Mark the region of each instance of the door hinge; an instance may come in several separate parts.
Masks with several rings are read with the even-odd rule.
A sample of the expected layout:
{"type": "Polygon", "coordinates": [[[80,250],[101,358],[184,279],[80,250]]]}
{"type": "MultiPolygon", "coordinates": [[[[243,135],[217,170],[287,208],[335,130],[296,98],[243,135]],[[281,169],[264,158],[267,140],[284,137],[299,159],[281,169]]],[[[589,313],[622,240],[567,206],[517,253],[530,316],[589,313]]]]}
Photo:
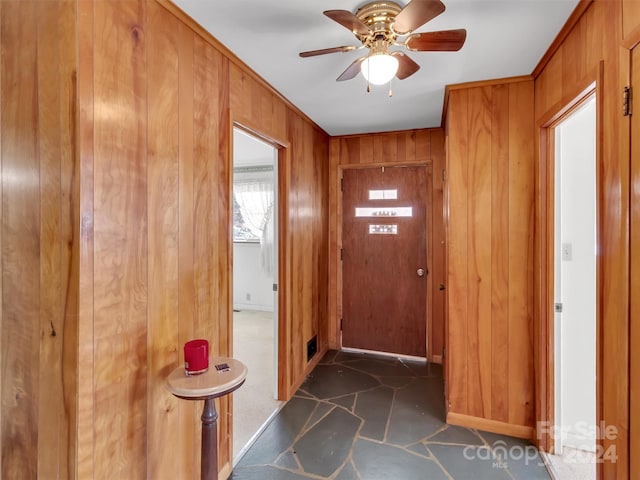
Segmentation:
{"type": "Polygon", "coordinates": [[[340,260],[343,260],[344,249],[342,247],[340,250],[340,260]]]}
{"type": "Polygon", "coordinates": [[[563,304],[561,303],[555,303],[554,305],[554,309],[555,313],[562,313],[563,309],[563,304]]]}
{"type": "Polygon", "coordinates": [[[342,193],[344,190],[344,180],[342,177],[340,180],[340,189],[342,193]]]}
{"type": "Polygon", "coordinates": [[[341,317],[340,322],[339,330],[342,331],[343,320],[341,317]]]}
{"type": "Polygon", "coordinates": [[[627,86],[625,86],[623,90],[623,114],[624,116],[628,116],[632,115],[632,92],[631,87],[627,86]]]}
{"type": "Polygon", "coordinates": [[[277,283],[273,283],[272,286],[273,291],[276,292],[278,291],[278,285],[277,283]]]}

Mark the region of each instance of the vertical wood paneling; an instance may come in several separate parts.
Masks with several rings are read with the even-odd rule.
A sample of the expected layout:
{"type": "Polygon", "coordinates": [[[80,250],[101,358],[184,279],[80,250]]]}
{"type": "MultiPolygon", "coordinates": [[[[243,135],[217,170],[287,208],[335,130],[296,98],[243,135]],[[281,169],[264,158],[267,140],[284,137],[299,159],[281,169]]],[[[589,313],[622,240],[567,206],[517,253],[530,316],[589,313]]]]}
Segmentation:
{"type": "Polygon", "coordinates": [[[416,132],[415,149],[415,161],[418,163],[428,162],[432,159],[430,158],[431,146],[431,138],[430,131],[424,130],[416,132]]]}
{"type": "MultiPolygon", "coordinates": [[[[440,356],[441,361],[444,347],[444,302],[445,290],[440,290],[440,285],[446,286],[446,272],[445,268],[446,242],[444,219],[444,186],[443,175],[446,167],[445,163],[444,134],[443,130],[432,130],[430,147],[432,166],[432,208],[430,214],[432,229],[432,263],[430,271],[433,292],[432,296],[431,311],[427,314],[432,320],[428,325],[431,331],[430,335],[431,343],[429,350],[435,356],[440,356]]],[[[412,143],[415,158],[415,132],[408,136],[408,143],[412,143]]]]}
{"type": "MultiPolygon", "coordinates": [[[[314,322],[320,345],[328,345],[329,313],[328,315],[329,295],[329,214],[330,210],[329,203],[329,153],[326,136],[314,128],[312,141],[313,149],[313,166],[314,170],[312,183],[314,192],[313,193],[314,202],[320,205],[321,214],[313,217],[312,237],[313,243],[313,259],[310,264],[313,275],[313,282],[312,291],[316,295],[311,307],[318,320],[314,322]],[[317,304],[324,306],[323,310],[315,308],[317,304]]],[[[317,211],[317,207],[311,209],[317,211]]]]}
{"type": "Polygon", "coordinates": [[[508,233],[509,237],[507,273],[509,282],[508,299],[508,353],[507,357],[509,366],[508,377],[509,390],[508,423],[518,425],[532,425],[534,420],[533,415],[534,377],[533,327],[533,245],[534,187],[531,181],[533,174],[533,156],[534,148],[531,133],[533,129],[533,118],[527,108],[522,105],[533,105],[533,86],[530,82],[509,85],[508,115],[509,123],[508,164],[504,166],[509,170],[508,211],[508,233]]]}
{"type": "Polygon", "coordinates": [[[361,136],[359,137],[345,140],[349,146],[348,148],[344,149],[345,159],[341,164],[351,163],[351,162],[355,163],[366,164],[371,163],[376,161],[374,157],[374,142],[375,136],[361,136]],[[358,156],[348,154],[351,149],[355,152],[359,152],[358,156]]]}
{"type": "Polygon", "coordinates": [[[2,128],[2,306],[3,311],[1,336],[2,366],[1,408],[2,462],[0,471],[2,478],[36,478],[38,462],[37,440],[39,400],[38,383],[39,379],[40,251],[40,200],[38,140],[37,53],[37,32],[38,12],[36,2],[7,2],[2,5],[2,94],[1,101],[5,128],[2,128]],[[4,55],[4,49],[13,46],[11,55],[4,55]]]}
{"type": "Polygon", "coordinates": [[[50,472],[52,476],[58,475],[58,435],[60,420],[62,386],[58,376],[61,371],[61,341],[63,332],[63,319],[60,314],[63,308],[62,282],[67,280],[68,262],[62,263],[62,257],[68,257],[58,243],[61,233],[62,224],[60,145],[60,116],[58,100],[60,76],[59,67],[58,22],[60,13],[56,2],[38,11],[37,68],[38,141],[38,155],[40,162],[40,295],[39,329],[41,337],[39,375],[39,399],[38,418],[53,415],[49,421],[39,425],[37,450],[38,454],[38,472],[50,472]],[[59,330],[61,337],[56,338],[59,330]]]}
{"type": "Polygon", "coordinates": [[[78,100],[79,116],[78,120],[79,190],[80,231],[79,250],[79,269],[78,378],[78,434],[77,439],[78,451],[77,468],[78,478],[92,478],[94,470],[94,406],[93,383],[95,364],[93,353],[94,341],[94,259],[93,255],[94,243],[94,137],[93,120],[94,116],[93,55],[93,31],[94,2],[78,2],[78,25],[82,26],[78,31],[78,100]]]}
{"type": "Polygon", "coordinates": [[[262,85],[234,65],[230,65],[230,109],[231,121],[238,123],[284,148],[279,166],[280,200],[281,217],[280,222],[280,296],[286,296],[285,302],[280,301],[280,351],[279,362],[285,373],[279,384],[280,398],[288,398],[303,379],[308,367],[306,352],[306,344],[314,335],[319,334],[319,352],[326,348],[326,334],[321,325],[326,325],[328,306],[327,290],[328,274],[326,262],[328,247],[327,239],[328,223],[328,136],[294,110],[286,106],[262,85]]]}
{"type": "Polygon", "coordinates": [[[301,314],[310,317],[311,313],[304,310],[304,305],[307,300],[310,286],[304,271],[305,250],[309,247],[306,242],[304,210],[307,192],[300,188],[305,182],[301,177],[304,173],[304,125],[297,115],[289,111],[287,117],[288,132],[287,136],[292,142],[290,163],[295,166],[291,171],[289,189],[288,204],[291,265],[291,317],[289,321],[290,329],[290,353],[291,365],[289,385],[293,383],[297,372],[303,371],[306,363],[304,348],[305,330],[310,331],[309,320],[305,321],[301,314]],[[299,321],[292,321],[295,317],[299,321]],[[300,164],[301,168],[297,168],[300,164]]]}
{"type": "Polygon", "coordinates": [[[640,2],[633,0],[622,0],[623,24],[622,32],[623,36],[623,39],[627,39],[634,31],[640,24],[640,2]]]}
{"type": "Polygon", "coordinates": [[[179,84],[179,22],[155,2],[150,2],[148,14],[148,74],[154,81],[148,82],[148,141],[147,198],[149,223],[148,232],[148,277],[149,281],[147,350],[148,354],[148,438],[147,453],[149,478],[180,478],[181,464],[172,456],[166,454],[166,440],[180,431],[179,402],[166,388],[164,379],[182,359],[179,349],[179,302],[179,224],[178,220],[180,184],[179,149],[180,145],[179,128],[179,94],[175,86],[179,84]]]}
{"type": "Polygon", "coordinates": [[[60,5],[59,36],[59,54],[60,76],[58,103],[60,105],[61,181],[61,265],[63,284],[60,294],[64,298],[61,312],[63,316],[62,332],[60,336],[62,361],[61,360],[62,403],[60,409],[60,427],[58,433],[59,454],[58,471],[59,478],[74,478],[76,474],[77,451],[78,385],[78,371],[79,239],[80,218],[79,213],[79,168],[77,126],[77,35],[76,29],[77,15],[75,1],[63,1],[60,5]]]}
{"type": "MultiPolygon", "coordinates": [[[[338,240],[342,235],[341,222],[337,222],[333,213],[331,213],[328,228],[328,276],[329,280],[327,293],[328,297],[327,333],[329,349],[339,349],[339,327],[337,319],[342,318],[342,306],[335,292],[342,292],[342,280],[339,274],[340,264],[335,260],[339,255],[339,249],[338,240]]],[[[342,212],[342,202],[339,193],[342,179],[338,165],[341,160],[341,140],[337,138],[331,138],[329,145],[329,151],[330,167],[328,179],[328,212],[342,212]]]]}
{"type": "Polygon", "coordinates": [[[448,199],[448,204],[447,287],[448,303],[447,307],[448,350],[446,354],[448,411],[458,412],[467,415],[469,410],[468,393],[468,376],[469,364],[467,355],[468,307],[469,291],[467,287],[469,281],[468,274],[468,249],[467,245],[469,216],[467,207],[469,178],[468,160],[470,155],[468,122],[469,100],[469,90],[452,91],[449,98],[449,109],[447,115],[448,128],[447,175],[446,195],[448,199]]]}
{"type": "Polygon", "coordinates": [[[2,65],[0,69],[0,151],[2,167],[2,233],[0,242],[2,265],[2,309],[0,326],[2,343],[0,432],[2,452],[0,478],[67,478],[75,475],[75,456],[77,340],[77,208],[72,204],[77,197],[76,176],[77,169],[74,145],[75,121],[75,31],[67,28],[76,23],[72,2],[56,2],[4,2],[0,8],[0,43],[2,47],[2,65]]]}
{"type": "Polygon", "coordinates": [[[111,476],[137,478],[146,477],[147,379],[147,235],[146,181],[147,129],[146,68],[145,2],[105,2],[95,4],[94,83],[95,114],[94,119],[94,286],[95,290],[94,309],[94,410],[95,446],[94,475],[99,478],[111,476]]]}
{"type": "MultiPolygon", "coordinates": [[[[319,334],[321,350],[326,347],[327,310],[328,136],[242,67],[230,64],[212,39],[202,36],[155,0],[83,2],[1,2],[0,31],[3,48],[0,78],[2,165],[2,317],[1,445],[3,477],[154,478],[195,478],[199,470],[201,404],[174,399],[163,387],[166,373],[180,364],[184,342],[199,335],[211,339],[212,353],[230,353],[230,159],[231,111],[284,148],[282,198],[293,198],[292,210],[281,213],[285,231],[284,270],[298,275],[290,284],[301,291],[283,293],[289,330],[285,329],[288,377],[282,397],[305,378],[307,336],[319,334]],[[230,79],[240,77],[241,94],[230,90],[230,79]]],[[[220,467],[230,471],[230,397],[219,401],[220,467]]]]}
{"type": "MultiPolygon", "coordinates": [[[[491,310],[492,260],[491,238],[492,228],[492,220],[491,149],[491,127],[490,122],[491,104],[491,87],[469,89],[469,113],[467,118],[468,124],[470,154],[468,158],[468,243],[468,284],[468,317],[474,321],[468,324],[467,354],[468,362],[467,380],[469,397],[475,400],[468,403],[468,413],[473,416],[482,417],[489,416],[491,409],[491,344],[492,321],[491,310]]],[[[456,187],[451,183],[451,189],[456,187]]]]}
{"type": "Polygon", "coordinates": [[[509,152],[510,93],[511,85],[497,85],[492,88],[491,111],[491,189],[492,193],[491,206],[491,249],[492,253],[491,272],[491,304],[492,308],[491,317],[491,418],[508,423],[509,397],[509,362],[505,362],[509,351],[509,306],[508,301],[509,285],[509,209],[501,207],[509,203],[509,152]]]}
{"type": "MultiPolygon", "coordinates": [[[[4,437],[2,427],[4,424],[3,392],[4,378],[4,364],[0,356],[0,479],[2,475],[3,464],[1,455],[4,451],[3,440],[4,437]]],[[[5,125],[2,120],[2,108],[0,108],[0,229],[4,229],[3,216],[4,205],[3,198],[3,190],[4,178],[2,175],[2,164],[3,166],[2,155],[3,147],[2,135],[5,125]]],[[[0,53],[0,101],[0,105],[4,105],[4,89],[3,87],[5,79],[4,73],[5,71],[5,56],[0,53]]],[[[1,53],[5,39],[2,26],[4,22],[2,20],[5,16],[3,10],[3,4],[0,4],[0,51],[1,53]]],[[[4,302],[2,302],[2,308],[0,308],[0,349],[3,345],[2,340],[2,331],[4,327],[3,316],[4,318],[4,302]]],[[[2,230],[0,230],[0,264],[2,261],[2,252],[4,252],[2,230]]],[[[4,295],[2,287],[2,281],[0,281],[0,299],[4,299],[4,295]]]]}
{"type": "Polygon", "coordinates": [[[533,270],[532,240],[533,190],[532,184],[534,147],[531,135],[533,130],[533,81],[522,81],[450,90],[447,117],[449,137],[447,159],[449,176],[446,195],[449,201],[448,224],[448,308],[447,396],[449,403],[449,422],[520,436],[530,435],[533,427],[533,343],[532,322],[533,296],[532,292],[533,270]]]}
{"type": "MultiPolygon", "coordinates": [[[[178,348],[189,340],[194,338],[195,310],[194,264],[194,177],[193,173],[194,165],[193,111],[194,111],[193,81],[194,33],[187,27],[180,23],[179,30],[179,121],[179,213],[179,314],[178,321],[179,339],[178,348]]],[[[198,433],[198,406],[192,402],[179,402],[180,421],[181,427],[179,432],[181,469],[184,478],[194,478],[199,470],[199,465],[196,461],[200,439],[198,433]]]]}

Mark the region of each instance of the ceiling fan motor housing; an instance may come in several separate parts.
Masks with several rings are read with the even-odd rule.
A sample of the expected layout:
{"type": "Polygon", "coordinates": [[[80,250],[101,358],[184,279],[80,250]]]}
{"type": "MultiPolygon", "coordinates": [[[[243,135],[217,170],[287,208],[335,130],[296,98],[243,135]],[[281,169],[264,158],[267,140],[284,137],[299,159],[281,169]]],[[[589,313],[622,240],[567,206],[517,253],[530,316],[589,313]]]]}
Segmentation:
{"type": "Polygon", "coordinates": [[[361,20],[370,29],[370,33],[366,35],[355,34],[358,38],[366,47],[373,48],[382,41],[388,46],[394,43],[398,35],[392,30],[392,25],[397,15],[402,11],[402,7],[394,2],[371,2],[361,7],[355,14],[357,18],[361,20]]]}

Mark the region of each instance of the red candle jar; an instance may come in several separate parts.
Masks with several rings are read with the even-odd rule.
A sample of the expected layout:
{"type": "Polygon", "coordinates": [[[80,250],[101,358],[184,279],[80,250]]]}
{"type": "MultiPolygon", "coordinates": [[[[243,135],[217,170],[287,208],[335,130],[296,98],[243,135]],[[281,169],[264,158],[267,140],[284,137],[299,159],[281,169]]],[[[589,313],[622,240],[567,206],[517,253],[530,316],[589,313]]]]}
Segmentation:
{"type": "Polygon", "coordinates": [[[209,362],[209,345],[207,340],[203,339],[195,339],[185,343],[184,348],[185,369],[186,375],[195,375],[203,373],[208,370],[209,362]]]}

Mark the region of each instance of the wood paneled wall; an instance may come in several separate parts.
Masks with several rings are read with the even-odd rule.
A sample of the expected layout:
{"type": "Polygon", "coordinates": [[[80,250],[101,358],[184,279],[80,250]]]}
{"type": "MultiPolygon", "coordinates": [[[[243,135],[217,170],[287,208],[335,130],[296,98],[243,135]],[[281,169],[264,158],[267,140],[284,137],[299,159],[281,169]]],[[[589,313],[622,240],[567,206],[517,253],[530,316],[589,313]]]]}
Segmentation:
{"type": "Polygon", "coordinates": [[[71,1],[2,1],[0,5],[0,103],[1,223],[0,246],[2,267],[0,329],[1,352],[0,375],[0,443],[1,449],[0,478],[74,478],[76,453],[78,284],[78,166],[75,142],[76,105],[76,69],[75,3],[71,1]]]}
{"type": "MultiPolygon", "coordinates": [[[[286,370],[281,383],[281,396],[286,399],[307,372],[306,343],[312,335],[319,335],[319,357],[326,348],[328,192],[328,136],[168,2],[152,0],[106,1],[96,2],[0,2],[2,53],[0,137],[2,148],[2,358],[1,422],[2,478],[195,478],[199,474],[201,402],[179,401],[164,388],[167,374],[182,363],[182,346],[189,338],[207,337],[213,354],[231,354],[231,241],[230,218],[232,131],[234,121],[280,146],[281,279],[281,361],[286,370]]],[[[231,464],[231,399],[218,401],[220,465],[227,475],[231,464]]]]}
{"type": "Polygon", "coordinates": [[[431,256],[433,260],[429,268],[429,282],[430,286],[428,312],[428,360],[441,362],[444,343],[444,291],[440,289],[440,285],[445,283],[444,260],[443,188],[444,152],[444,134],[442,129],[422,129],[394,132],[332,137],[330,143],[330,207],[331,217],[329,235],[329,319],[328,329],[329,345],[333,348],[340,348],[340,338],[339,325],[342,313],[341,306],[342,293],[340,252],[342,207],[340,189],[340,182],[343,169],[403,165],[427,165],[431,167],[432,193],[429,209],[429,223],[428,228],[431,232],[431,256]]]}
{"type": "MultiPolygon", "coordinates": [[[[622,115],[621,102],[623,86],[627,84],[629,77],[629,49],[623,45],[640,24],[640,10],[635,2],[614,2],[603,0],[595,0],[587,9],[552,56],[536,69],[535,90],[535,117],[539,126],[572,101],[588,83],[596,79],[600,80],[598,87],[599,104],[598,119],[599,136],[597,172],[598,180],[598,257],[597,261],[598,275],[597,297],[600,345],[598,356],[602,361],[601,382],[597,408],[603,423],[617,429],[617,438],[603,440],[603,452],[613,447],[617,455],[616,462],[606,461],[599,466],[602,479],[621,479],[634,478],[638,473],[629,471],[629,312],[630,299],[629,282],[629,271],[640,267],[630,264],[629,247],[630,181],[629,142],[629,119],[622,115]],[[597,78],[600,67],[603,72],[603,78],[597,78]]],[[[543,255],[544,239],[539,228],[536,240],[536,286],[543,285],[545,271],[539,263],[543,255]]],[[[545,368],[544,325],[536,325],[536,330],[542,336],[536,362],[539,372],[545,368]]],[[[537,288],[535,307],[537,320],[550,303],[543,303],[543,292],[537,288]]],[[[543,187],[544,172],[537,171],[537,190],[543,187]]],[[[538,197],[537,213],[545,210],[544,198],[538,197]]],[[[553,401],[542,396],[537,401],[553,401]]],[[[538,405],[537,411],[544,410],[544,405],[538,405]]],[[[538,387],[542,392],[545,386],[539,383],[538,387]]]]}
{"type": "Polygon", "coordinates": [[[279,330],[279,344],[287,347],[280,350],[279,363],[285,367],[279,383],[280,398],[289,398],[295,391],[313,364],[307,362],[306,344],[313,336],[318,335],[319,354],[312,360],[316,361],[327,347],[328,259],[327,241],[328,237],[328,136],[239,66],[231,65],[230,79],[231,115],[233,123],[249,130],[279,148],[279,188],[281,237],[279,241],[281,247],[279,260],[280,282],[279,309],[284,318],[279,330]]]}
{"type": "Polygon", "coordinates": [[[534,204],[533,175],[533,81],[529,79],[516,82],[448,87],[448,108],[446,112],[448,227],[447,253],[448,257],[447,290],[448,335],[446,353],[448,422],[523,437],[531,437],[534,423],[533,314],[533,223],[534,204]]]}

